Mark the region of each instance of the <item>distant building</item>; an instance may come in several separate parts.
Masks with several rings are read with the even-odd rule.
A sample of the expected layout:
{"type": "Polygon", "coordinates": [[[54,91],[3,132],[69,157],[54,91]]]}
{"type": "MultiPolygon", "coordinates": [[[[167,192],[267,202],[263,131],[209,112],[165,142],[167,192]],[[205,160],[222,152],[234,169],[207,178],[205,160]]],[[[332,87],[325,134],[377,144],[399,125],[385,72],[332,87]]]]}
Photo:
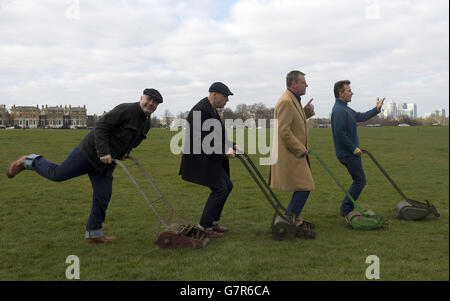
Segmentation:
{"type": "Polygon", "coordinates": [[[18,126],[22,128],[37,128],[39,124],[40,116],[39,118],[40,111],[38,105],[34,107],[35,106],[16,106],[14,104],[10,111],[10,126],[18,126]]]}
{"type": "Polygon", "coordinates": [[[417,104],[411,103],[401,103],[397,105],[394,101],[388,101],[385,106],[382,110],[382,112],[381,116],[384,118],[390,118],[394,119],[398,118],[402,116],[407,116],[411,118],[417,118],[417,104]]]}
{"type": "Polygon", "coordinates": [[[385,106],[382,116],[385,118],[393,118],[393,119],[397,117],[397,108],[396,104],[392,101],[388,101],[385,106]]]}
{"type": "Polygon", "coordinates": [[[87,127],[87,113],[85,105],[82,106],[84,107],[71,107],[69,104],[69,112],[71,121],[71,125],[77,127],[87,127]]]}
{"type": "MultiPolygon", "coordinates": [[[[17,106],[13,105],[10,111],[8,125],[11,126],[16,126],[24,128],[36,128],[40,127],[45,128],[79,127],[87,127],[87,112],[85,106],[72,108],[71,105],[67,106],[59,106],[49,107],[46,105],[39,108],[38,104],[36,107],[32,106],[17,106]]],[[[2,110],[0,106],[0,117],[2,114],[2,110]]],[[[4,123],[3,118],[2,119],[2,123],[4,123]]]]}
{"type": "Polygon", "coordinates": [[[167,117],[160,117],[160,123],[162,127],[170,127],[171,123],[176,119],[178,118],[175,117],[171,117],[165,116],[167,117]]]}
{"type": "Polygon", "coordinates": [[[89,128],[93,128],[95,125],[99,118],[99,116],[98,116],[94,114],[95,115],[87,115],[87,121],[86,126],[89,128]]]}
{"type": "MultiPolygon", "coordinates": [[[[45,109],[43,105],[40,114],[40,126],[46,128],[60,128],[64,126],[64,115],[69,113],[63,109],[62,105],[53,107],[49,107],[45,104],[45,109]]],[[[68,118],[66,116],[66,124],[70,123],[69,122],[68,118]]]]}
{"type": "Polygon", "coordinates": [[[417,118],[417,105],[412,103],[402,103],[397,106],[397,112],[396,117],[405,116],[407,116],[411,118],[417,118]]]}
{"type": "Polygon", "coordinates": [[[417,104],[412,103],[408,103],[410,104],[407,104],[407,109],[411,111],[412,111],[412,116],[409,116],[415,119],[418,117],[417,110],[417,104]]]}
{"type": "Polygon", "coordinates": [[[444,117],[445,119],[446,115],[445,109],[438,109],[440,110],[436,110],[432,112],[426,113],[424,114],[424,118],[426,119],[432,117],[444,117]]]}
{"type": "Polygon", "coordinates": [[[7,127],[9,124],[9,113],[7,109],[5,104],[0,104],[0,127],[7,127]]]}
{"type": "Polygon", "coordinates": [[[435,110],[435,112],[436,116],[445,117],[446,117],[445,109],[441,109],[439,110],[435,110]]]}

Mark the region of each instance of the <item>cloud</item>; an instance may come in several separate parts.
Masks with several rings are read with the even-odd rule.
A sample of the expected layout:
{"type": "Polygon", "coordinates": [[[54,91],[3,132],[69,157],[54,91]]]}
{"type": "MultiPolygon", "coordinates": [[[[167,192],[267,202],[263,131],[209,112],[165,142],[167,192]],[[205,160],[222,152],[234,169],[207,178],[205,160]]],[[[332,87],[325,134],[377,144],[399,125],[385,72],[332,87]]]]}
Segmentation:
{"type": "Polygon", "coordinates": [[[189,110],[197,101],[206,96],[209,85],[215,81],[224,81],[235,94],[228,105],[233,108],[240,103],[262,102],[273,107],[285,88],[285,75],[290,70],[299,69],[305,72],[309,86],[304,99],[314,98],[317,117],[328,117],[334,101],[332,89],[335,80],[350,79],[355,96],[351,106],[357,110],[367,110],[374,106],[377,95],[399,102],[413,102],[418,104],[420,114],[444,107],[448,113],[448,1],[349,1],[289,1],[285,0],[197,1],[84,1],[26,1],[0,0],[0,102],[8,105],[86,105],[89,114],[99,114],[122,102],[137,101],[145,87],[154,87],[163,94],[165,101],[158,109],[157,114],[162,115],[166,108],[174,114],[189,110]]]}

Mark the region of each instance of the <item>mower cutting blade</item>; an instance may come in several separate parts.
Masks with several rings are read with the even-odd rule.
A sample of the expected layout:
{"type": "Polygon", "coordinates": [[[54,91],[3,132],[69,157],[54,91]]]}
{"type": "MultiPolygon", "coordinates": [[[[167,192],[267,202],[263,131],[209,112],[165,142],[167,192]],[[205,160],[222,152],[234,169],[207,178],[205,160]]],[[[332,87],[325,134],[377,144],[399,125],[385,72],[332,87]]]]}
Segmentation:
{"type": "Polygon", "coordinates": [[[358,210],[354,210],[348,214],[345,218],[346,220],[353,229],[362,230],[372,230],[381,228],[384,229],[388,229],[389,225],[388,221],[383,219],[381,216],[377,215],[373,212],[369,211],[370,212],[363,211],[362,215],[358,210]]]}
{"type": "Polygon", "coordinates": [[[399,218],[406,220],[420,220],[426,218],[429,214],[433,214],[437,217],[440,216],[435,207],[431,205],[423,203],[418,204],[416,203],[411,203],[407,201],[400,201],[394,210],[395,215],[399,218]]]}
{"type": "Polygon", "coordinates": [[[158,245],[161,248],[168,248],[172,249],[179,248],[192,248],[196,249],[205,246],[209,240],[205,232],[192,225],[188,225],[172,224],[169,228],[160,233],[160,234],[154,243],[158,245]]]}
{"type": "Polygon", "coordinates": [[[426,203],[417,201],[406,197],[406,195],[404,194],[393,180],[370,152],[366,150],[362,150],[363,153],[368,155],[374,163],[393,186],[402,197],[405,201],[399,202],[394,210],[395,215],[399,218],[406,220],[420,220],[424,218],[430,214],[433,214],[437,217],[441,216],[433,205],[431,205],[427,199],[426,203]]]}
{"type": "Polygon", "coordinates": [[[150,200],[141,188],[126,166],[118,160],[114,162],[123,168],[123,169],[149,206],[157,217],[159,221],[156,233],[156,240],[153,242],[161,248],[200,248],[206,245],[209,240],[206,232],[192,225],[187,221],[179,216],[166,200],[161,193],[142,166],[135,158],[128,156],[140,170],[149,184],[150,184],[157,193],[159,197],[155,200],[150,200]],[[166,220],[162,218],[162,217],[154,205],[156,201],[161,201],[169,211],[170,214],[166,220]],[[181,223],[171,223],[172,218],[176,219],[181,223]],[[161,233],[161,225],[162,225],[164,229],[161,233]]]}

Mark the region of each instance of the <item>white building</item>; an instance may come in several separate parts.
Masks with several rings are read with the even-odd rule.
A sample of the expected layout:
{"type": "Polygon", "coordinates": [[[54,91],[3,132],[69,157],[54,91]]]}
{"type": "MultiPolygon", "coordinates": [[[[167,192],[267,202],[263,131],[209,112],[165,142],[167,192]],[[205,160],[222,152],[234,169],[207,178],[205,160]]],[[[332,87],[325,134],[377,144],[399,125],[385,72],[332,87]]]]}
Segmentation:
{"type": "Polygon", "coordinates": [[[385,106],[382,116],[385,118],[395,118],[397,115],[397,107],[394,101],[388,101],[385,106]]]}
{"type": "Polygon", "coordinates": [[[445,109],[438,109],[440,110],[435,110],[435,115],[438,116],[442,117],[446,117],[445,109]]]}
{"type": "Polygon", "coordinates": [[[432,112],[426,113],[424,114],[424,118],[426,119],[432,117],[446,117],[446,114],[445,109],[438,109],[440,110],[436,110],[432,112]]]}
{"type": "Polygon", "coordinates": [[[410,117],[415,118],[419,117],[418,116],[417,111],[417,104],[412,103],[408,103],[407,105],[407,109],[411,111],[409,112],[412,112],[412,116],[410,117]]]}
{"type": "Polygon", "coordinates": [[[388,101],[385,105],[384,109],[382,109],[382,115],[380,115],[384,118],[389,118],[389,117],[394,119],[399,117],[402,116],[407,116],[411,118],[417,118],[417,104],[411,103],[401,103],[397,105],[394,101],[388,101]]]}

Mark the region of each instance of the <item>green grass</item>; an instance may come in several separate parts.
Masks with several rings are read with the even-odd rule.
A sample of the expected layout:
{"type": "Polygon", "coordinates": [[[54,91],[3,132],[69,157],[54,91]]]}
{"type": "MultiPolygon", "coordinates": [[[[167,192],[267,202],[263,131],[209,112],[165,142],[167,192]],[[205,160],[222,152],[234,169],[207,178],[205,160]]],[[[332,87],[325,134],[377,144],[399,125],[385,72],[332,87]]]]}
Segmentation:
{"type": "MultiPolygon", "coordinates": [[[[30,171],[25,171],[12,180],[0,175],[0,280],[65,280],[66,257],[73,254],[80,258],[82,280],[365,280],[366,257],[373,254],[380,258],[380,280],[449,280],[449,136],[448,127],[358,128],[361,145],[375,156],[408,197],[421,201],[430,200],[442,215],[439,219],[429,215],[424,221],[409,222],[396,219],[392,211],[402,198],[367,157],[362,160],[367,178],[367,184],[358,202],[364,208],[370,208],[390,220],[390,230],[362,231],[352,230],[339,215],[339,206],[344,194],[317,161],[312,157],[312,165],[316,188],[311,194],[303,212],[304,217],[316,224],[317,236],[315,240],[274,241],[269,229],[274,212],[238,159],[231,160],[231,173],[234,189],[230,195],[223,212],[221,223],[232,229],[222,239],[213,239],[202,249],[160,249],[153,243],[158,220],[136,190],[120,167],[116,167],[112,198],[104,226],[105,234],[117,237],[117,243],[110,245],[86,245],[84,241],[84,229],[91,207],[91,187],[88,177],[84,176],[60,183],[51,182],[30,171]]],[[[169,142],[175,132],[152,129],[148,138],[132,153],[144,166],[165,197],[182,217],[197,224],[209,192],[208,188],[182,181],[178,174],[181,156],[170,153],[169,142]]],[[[0,167],[5,168],[8,163],[23,154],[37,153],[56,163],[62,162],[73,148],[87,134],[86,130],[1,130],[0,135],[0,167]]],[[[347,188],[352,180],[345,169],[335,158],[330,129],[310,129],[310,149],[316,152],[347,188]]],[[[275,191],[286,207],[291,193],[275,191]]],[[[268,166],[259,166],[264,177],[268,174],[268,166]]],[[[149,187],[146,193],[155,196],[149,187]]],[[[256,163],[259,156],[252,155],[256,163]]]]}

